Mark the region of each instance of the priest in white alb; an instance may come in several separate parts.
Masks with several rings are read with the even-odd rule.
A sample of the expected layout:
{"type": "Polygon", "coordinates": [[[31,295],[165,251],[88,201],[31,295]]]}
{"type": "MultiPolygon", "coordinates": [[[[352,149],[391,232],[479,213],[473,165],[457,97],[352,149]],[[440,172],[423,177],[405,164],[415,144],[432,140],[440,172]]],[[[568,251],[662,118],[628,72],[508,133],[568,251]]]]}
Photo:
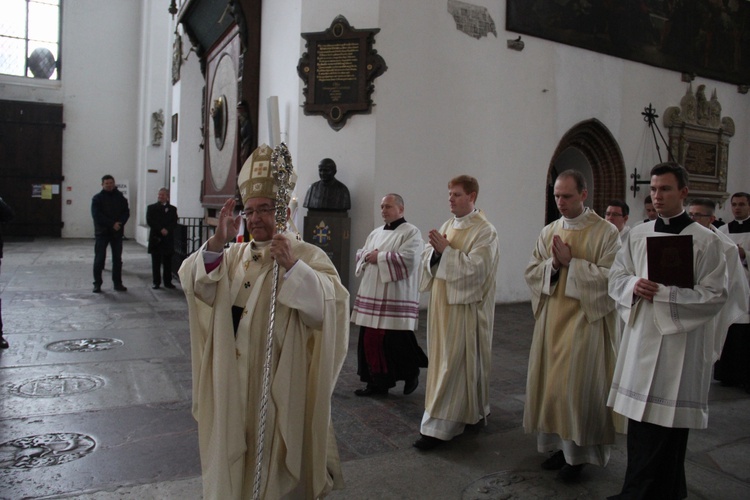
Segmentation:
{"type": "Polygon", "coordinates": [[[349,296],[328,256],[321,249],[299,240],[292,232],[278,231],[275,219],[279,181],[273,176],[271,147],[260,145],[246,161],[237,179],[244,210],[238,215],[234,215],[235,199],[228,199],[219,212],[216,232],[200,249],[185,260],[179,273],[189,307],[193,381],[193,414],[197,422],[203,484],[204,500],[236,500],[253,498],[256,488],[260,499],[319,498],[344,485],[331,417],[331,396],[347,350],[349,326],[349,296]],[[273,294],[274,260],[279,266],[270,358],[267,349],[273,294]],[[241,226],[243,217],[253,240],[248,243],[233,243],[241,226]],[[259,424],[264,392],[267,396],[264,430],[259,424]],[[269,376],[268,392],[264,390],[264,372],[269,376]],[[260,475],[255,474],[260,459],[260,475]]]}
{"type": "Polygon", "coordinates": [[[558,470],[559,480],[570,482],[578,480],[585,463],[604,467],[609,460],[610,445],[614,443],[615,429],[611,412],[606,403],[613,372],[618,341],[614,303],[607,293],[609,269],[620,246],[617,228],[583,205],[588,193],[585,179],[579,171],[567,170],[557,176],[553,190],[557,207],[562,217],[543,228],[524,275],[532,294],[532,307],[536,321],[530,353],[523,424],[527,433],[537,433],[537,448],[540,453],[554,452],[541,466],[548,470],[558,470]]]}
{"type": "MultiPolygon", "coordinates": [[[[728,236],[714,226],[716,202],[707,198],[696,198],[691,200],[687,209],[689,217],[697,223],[710,230],[722,241],[727,268],[728,282],[728,291],[727,300],[720,314],[715,316],[715,343],[712,355],[715,362],[714,369],[714,378],[718,379],[717,374],[720,364],[719,359],[723,354],[723,349],[730,327],[738,323],[746,323],[750,321],[750,287],[735,242],[728,236]]],[[[736,361],[736,364],[747,363],[750,357],[746,357],[736,361]]],[[[735,353],[727,353],[727,357],[735,353]]]]}
{"type": "Polygon", "coordinates": [[[426,386],[425,407],[418,440],[412,445],[423,451],[430,450],[462,433],[467,424],[472,425],[486,419],[490,412],[489,391],[489,379],[495,303],[495,283],[498,260],[498,237],[495,228],[475,206],[479,188],[477,180],[469,175],[460,175],[448,183],[450,209],[454,216],[444,223],[439,230],[432,229],[429,234],[429,243],[422,255],[420,291],[430,292],[427,327],[427,341],[429,361],[426,386]]]}
{"type": "Polygon", "coordinates": [[[618,413],[628,418],[627,468],[622,491],[614,499],[686,498],[687,490],[684,464],[689,429],[705,429],[708,424],[708,397],[717,336],[715,316],[722,311],[727,298],[728,276],[722,243],[712,231],[694,222],[685,212],[683,204],[688,195],[688,172],[676,162],[658,164],[651,170],[650,191],[659,218],[632,228],[611,269],[609,291],[625,324],[608,403],[618,413]],[[692,257],[671,251],[665,263],[655,267],[654,262],[664,262],[654,251],[661,238],[677,236],[690,236],[692,257]],[[676,278],[693,275],[692,287],[668,285],[655,281],[654,273],[667,269],[666,264],[683,262],[682,268],[671,274],[676,278]],[[652,265],[648,265],[650,250],[652,265]]]}
{"type": "MultiPolygon", "coordinates": [[[[721,359],[717,361],[714,367],[714,378],[726,386],[737,386],[742,387],[750,394],[750,315],[744,315],[730,326],[723,344],[721,359]]],[[[735,220],[721,226],[718,231],[735,243],[741,265],[739,272],[746,280],[750,279],[750,271],[748,264],[747,252],[750,251],[750,193],[744,192],[735,192],[730,199],[731,210],[735,220]]],[[[746,294],[745,299],[750,299],[746,294]]]]}

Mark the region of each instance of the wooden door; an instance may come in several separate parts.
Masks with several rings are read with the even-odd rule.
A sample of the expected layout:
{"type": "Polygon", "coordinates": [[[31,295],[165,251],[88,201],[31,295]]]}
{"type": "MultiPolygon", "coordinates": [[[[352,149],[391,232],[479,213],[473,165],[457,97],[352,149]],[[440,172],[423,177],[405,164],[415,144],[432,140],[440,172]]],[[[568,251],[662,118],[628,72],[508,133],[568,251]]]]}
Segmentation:
{"type": "Polygon", "coordinates": [[[4,236],[37,236],[60,237],[62,224],[61,210],[62,172],[62,133],[64,126],[62,119],[63,105],[0,100],[0,195],[13,209],[16,215],[13,221],[4,225],[4,236]]]}

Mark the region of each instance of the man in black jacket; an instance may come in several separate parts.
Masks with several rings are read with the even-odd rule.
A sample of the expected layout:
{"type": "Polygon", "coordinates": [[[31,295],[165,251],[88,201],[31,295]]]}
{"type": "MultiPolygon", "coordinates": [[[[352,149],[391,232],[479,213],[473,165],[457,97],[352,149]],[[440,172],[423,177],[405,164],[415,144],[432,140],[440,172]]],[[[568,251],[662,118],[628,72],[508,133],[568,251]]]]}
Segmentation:
{"type": "Polygon", "coordinates": [[[159,289],[161,282],[160,271],[163,266],[163,280],[165,288],[176,288],[172,283],[172,255],[174,251],[174,238],[173,233],[178,221],[177,209],[169,203],[169,191],[165,188],[161,188],[158,193],[157,202],[147,207],[147,223],[150,228],[148,244],[148,251],[151,255],[152,265],[153,289],[159,289]]]}
{"type": "MultiPolygon", "coordinates": [[[[10,206],[0,197],[0,223],[7,222],[13,219],[14,213],[10,206]]],[[[0,297],[0,349],[7,349],[9,345],[3,334],[2,311],[2,300],[0,297]]],[[[0,263],[3,256],[3,242],[2,233],[0,229],[0,263]]]]}
{"type": "Polygon", "coordinates": [[[106,258],[107,245],[111,246],[112,252],[112,277],[115,291],[126,291],[127,289],[122,282],[122,244],[125,224],[129,218],[130,213],[127,199],[116,187],[114,177],[106,174],[102,179],[102,191],[92,198],[91,211],[95,228],[95,257],[93,270],[94,280],[93,293],[101,293],[102,275],[106,258]]]}

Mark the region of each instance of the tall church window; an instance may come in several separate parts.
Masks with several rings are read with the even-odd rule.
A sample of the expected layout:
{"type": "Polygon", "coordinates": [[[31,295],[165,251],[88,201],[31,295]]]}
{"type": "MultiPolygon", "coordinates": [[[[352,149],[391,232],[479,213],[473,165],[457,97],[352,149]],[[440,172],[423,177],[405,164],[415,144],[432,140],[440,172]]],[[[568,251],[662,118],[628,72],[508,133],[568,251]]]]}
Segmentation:
{"type": "Polygon", "coordinates": [[[43,79],[60,80],[60,66],[61,0],[2,0],[2,14],[0,18],[0,74],[43,79]]]}

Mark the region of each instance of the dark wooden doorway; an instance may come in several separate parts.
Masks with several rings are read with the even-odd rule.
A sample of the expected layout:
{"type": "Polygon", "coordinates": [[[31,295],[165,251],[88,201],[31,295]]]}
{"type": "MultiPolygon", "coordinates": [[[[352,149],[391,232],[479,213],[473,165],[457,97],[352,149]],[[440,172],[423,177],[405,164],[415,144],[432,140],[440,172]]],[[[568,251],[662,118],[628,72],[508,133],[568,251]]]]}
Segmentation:
{"type": "Polygon", "coordinates": [[[15,211],[15,220],[4,225],[4,236],[37,236],[60,237],[62,225],[62,155],[63,105],[0,100],[0,195],[15,211]]]}

